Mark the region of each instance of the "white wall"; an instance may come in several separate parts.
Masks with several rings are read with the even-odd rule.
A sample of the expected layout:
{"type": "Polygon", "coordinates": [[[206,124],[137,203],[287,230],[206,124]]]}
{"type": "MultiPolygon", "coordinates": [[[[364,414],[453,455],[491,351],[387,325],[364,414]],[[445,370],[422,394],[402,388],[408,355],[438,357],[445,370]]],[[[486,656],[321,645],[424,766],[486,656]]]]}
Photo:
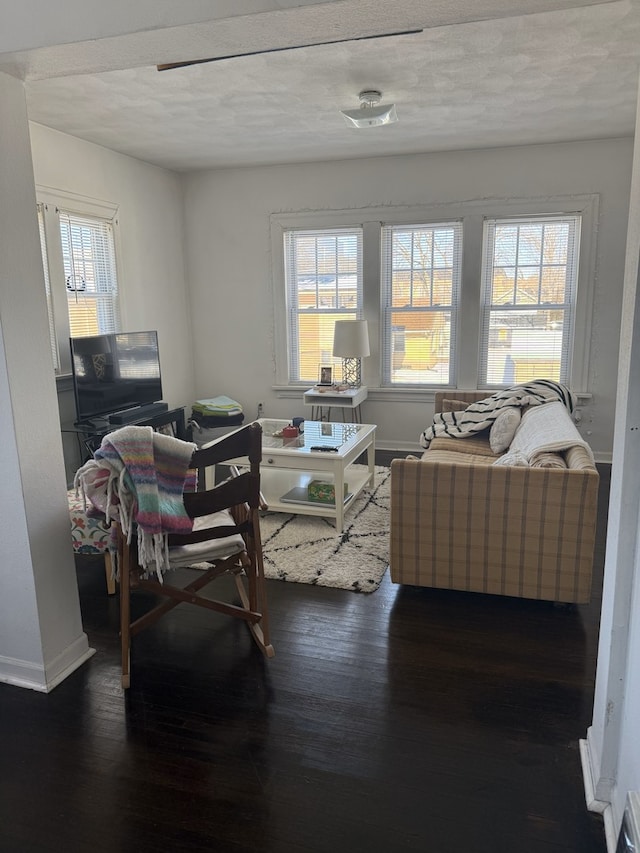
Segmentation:
{"type": "Polygon", "coordinates": [[[22,84],[0,73],[0,435],[0,599],[0,680],[46,691],[92,654],[82,628],[71,544],[60,431],[55,428],[57,404],[48,335],[48,324],[39,241],[25,99],[22,84]]]}
{"type": "MultiPolygon", "coordinates": [[[[534,198],[595,193],[600,194],[600,216],[588,390],[593,394],[592,404],[585,409],[581,429],[600,458],[611,457],[626,226],[633,143],[628,139],[383,158],[355,161],[212,171],[186,175],[185,203],[187,275],[191,292],[197,397],[225,393],[240,400],[252,416],[258,402],[264,402],[267,416],[287,417],[304,413],[301,401],[279,398],[272,388],[274,384],[270,222],[271,213],[408,205],[429,205],[486,199],[534,198]],[[238,338],[241,328],[247,329],[245,340],[238,338]]],[[[364,403],[363,420],[378,424],[379,445],[390,447],[416,446],[418,434],[431,422],[432,406],[423,402],[388,403],[388,395],[364,403]]]]}
{"type": "Polygon", "coordinates": [[[640,716],[640,554],[638,548],[638,530],[640,518],[640,379],[640,98],[639,93],[626,252],[620,347],[618,392],[603,595],[593,717],[583,752],[587,796],[593,798],[591,808],[604,811],[609,835],[609,849],[613,850],[629,790],[640,790],[640,740],[637,735],[640,716]]]}
{"type": "MultiPolygon", "coordinates": [[[[124,328],[158,328],[160,338],[164,396],[169,405],[189,405],[195,398],[224,392],[242,401],[248,415],[255,415],[258,402],[264,402],[266,415],[287,417],[305,413],[301,400],[279,397],[274,389],[272,276],[270,221],[271,213],[444,203],[599,193],[600,209],[588,390],[593,394],[580,427],[601,460],[611,455],[627,212],[633,147],[631,139],[383,158],[344,162],[212,171],[180,176],[33,123],[31,129],[34,171],[37,184],[119,204],[124,328]],[[245,339],[238,338],[240,328],[249,329],[245,339]]],[[[431,417],[432,406],[423,399],[390,403],[373,392],[364,409],[364,418],[378,424],[379,446],[412,448],[431,417]]],[[[61,394],[63,418],[73,418],[72,394],[61,394]]]]}
{"type": "MultiPolygon", "coordinates": [[[[123,330],[154,329],[158,330],[164,399],[171,407],[192,404],[194,397],[193,362],[183,246],[183,215],[181,179],[178,175],[32,122],[30,126],[34,174],[36,185],[117,204],[120,242],[118,267],[123,330]]],[[[63,383],[60,404],[63,420],[74,420],[75,412],[70,383],[63,383]]],[[[67,439],[66,448],[73,448],[73,442],[67,439]]]]}

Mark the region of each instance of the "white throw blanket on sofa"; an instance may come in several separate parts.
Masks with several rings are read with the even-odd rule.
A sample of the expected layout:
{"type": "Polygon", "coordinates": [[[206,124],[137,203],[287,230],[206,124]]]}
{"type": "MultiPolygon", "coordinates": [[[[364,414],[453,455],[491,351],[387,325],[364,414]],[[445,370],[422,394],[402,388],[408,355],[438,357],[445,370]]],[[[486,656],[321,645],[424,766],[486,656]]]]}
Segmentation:
{"type": "Polygon", "coordinates": [[[563,403],[558,401],[529,409],[524,414],[507,453],[499,459],[499,465],[533,465],[538,456],[543,453],[564,451],[574,446],[584,447],[592,461],[594,461],[593,453],[587,442],[582,439],[563,403]]]}

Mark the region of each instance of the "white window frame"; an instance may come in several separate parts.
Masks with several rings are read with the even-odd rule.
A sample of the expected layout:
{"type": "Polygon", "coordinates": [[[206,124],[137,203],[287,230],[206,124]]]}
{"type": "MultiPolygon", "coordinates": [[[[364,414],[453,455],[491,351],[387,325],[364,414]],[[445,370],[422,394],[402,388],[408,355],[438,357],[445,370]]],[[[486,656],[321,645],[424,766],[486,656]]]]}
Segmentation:
{"type": "Polygon", "coordinates": [[[41,217],[41,239],[44,234],[43,263],[45,267],[45,288],[47,292],[55,373],[59,378],[71,374],[71,358],[69,346],[70,330],[68,300],[61,239],[59,212],[63,211],[82,217],[95,218],[110,224],[112,229],[116,279],[118,283],[115,307],[116,331],[122,328],[120,250],[117,204],[100,200],[91,199],[75,194],[43,187],[36,187],[36,195],[41,217]]]}
{"type": "MultiPolygon", "coordinates": [[[[283,234],[287,313],[288,367],[289,382],[307,385],[314,382],[318,374],[314,370],[314,377],[300,378],[301,366],[299,359],[300,319],[305,316],[330,317],[357,319],[361,319],[363,313],[362,288],[362,249],[363,237],[361,225],[339,228],[285,228],[283,234]],[[356,303],[352,309],[340,307],[338,297],[335,305],[324,307],[316,305],[307,309],[301,309],[299,300],[300,294],[297,282],[297,267],[296,240],[299,236],[304,239],[327,238],[338,241],[341,237],[356,238],[356,268],[354,273],[356,282],[356,303]]],[[[338,284],[338,263],[336,258],[335,296],[339,297],[338,284]]],[[[322,362],[326,365],[333,362],[334,357],[330,356],[322,362]]],[[[320,276],[316,269],[312,277],[320,276]]],[[[316,280],[316,291],[319,284],[316,280]]]]}
{"type": "MultiPolygon", "coordinates": [[[[381,296],[380,319],[382,343],[380,373],[382,386],[394,388],[423,388],[427,387],[440,388],[453,384],[457,375],[457,360],[458,314],[460,298],[463,250],[463,227],[461,219],[448,221],[434,221],[410,223],[383,223],[381,230],[382,252],[381,277],[381,296]],[[451,301],[445,305],[415,306],[411,304],[403,310],[393,306],[393,235],[399,232],[439,231],[444,229],[453,231],[452,284],[451,301]],[[392,354],[394,346],[393,324],[392,315],[400,310],[407,313],[426,314],[434,314],[448,313],[450,318],[449,335],[450,339],[449,354],[449,369],[446,381],[434,381],[410,382],[394,381],[392,374],[392,354]]],[[[412,261],[409,271],[413,282],[414,265],[412,261]]],[[[429,269],[432,277],[437,267],[435,263],[429,269]]]]}
{"type": "MultiPolygon", "coordinates": [[[[580,221],[579,232],[576,236],[578,247],[576,259],[577,271],[572,297],[573,303],[573,315],[570,322],[571,331],[565,344],[567,371],[563,380],[575,393],[586,393],[588,389],[588,378],[596,263],[596,236],[599,208],[599,196],[595,194],[555,197],[542,200],[511,200],[487,206],[483,212],[482,257],[482,271],[488,261],[486,254],[487,248],[484,231],[485,220],[551,220],[557,217],[578,217],[580,221]]],[[[484,365],[483,326],[487,295],[484,281],[480,299],[480,333],[477,352],[477,387],[491,389],[505,386],[487,383],[484,365]]]]}
{"type": "Polygon", "coordinates": [[[371,354],[362,363],[363,381],[368,387],[369,400],[430,401],[441,386],[417,385],[383,385],[382,369],[381,244],[381,225],[410,225],[418,223],[461,221],[463,229],[463,248],[458,309],[457,350],[455,357],[455,375],[451,375],[451,388],[482,388],[479,379],[481,344],[481,275],[483,266],[483,229],[485,219],[576,214],[582,217],[574,321],[574,335],[571,344],[571,371],[567,383],[576,393],[588,393],[589,360],[596,267],[596,239],[599,210],[599,194],[578,194],[535,198],[472,199],[432,205],[394,206],[292,213],[274,213],[270,216],[273,306],[275,389],[283,396],[298,396],[300,384],[289,382],[286,296],[284,267],[283,228],[329,228],[363,225],[363,318],[368,320],[371,354]]]}
{"type": "MultiPolygon", "coordinates": [[[[310,384],[307,380],[298,380],[290,378],[290,348],[291,334],[287,293],[287,279],[284,242],[284,235],[289,230],[312,231],[343,229],[362,229],[362,267],[359,284],[362,289],[362,301],[359,318],[368,319],[374,316],[368,306],[371,302],[371,279],[367,288],[367,257],[371,258],[371,246],[366,234],[371,233],[371,222],[366,221],[362,210],[346,211],[320,211],[309,213],[290,214],[274,213],[270,218],[272,270],[272,303],[274,307],[273,325],[274,335],[275,388],[280,390],[308,388],[310,384]]],[[[369,323],[371,354],[377,353],[376,339],[378,331],[377,322],[374,318],[374,323],[369,323]]],[[[372,305],[376,305],[379,298],[377,284],[372,305]]],[[[363,374],[366,369],[366,363],[373,359],[364,359],[363,374]]],[[[379,223],[374,223],[374,230],[379,227],[379,223]]],[[[378,260],[379,267],[379,244],[377,244],[378,260]]]]}
{"type": "Polygon", "coordinates": [[[484,225],[483,246],[481,323],[480,352],[478,362],[480,387],[506,387],[515,383],[516,379],[506,379],[499,383],[489,380],[489,352],[491,321],[495,314],[511,315],[515,318],[519,315],[549,311],[562,312],[563,320],[559,353],[539,353],[547,356],[557,354],[560,358],[559,375],[554,379],[565,384],[571,375],[571,366],[575,336],[574,321],[577,296],[579,247],[582,227],[582,217],[578,214],[559,214],[555,215],[505,217],[486,219],[484,225]],[[542,277],[545,266],[542,254],[546,227],[565,223],[569,230],[566,261],[563,265],[565,275],[564,300],[560,303],[545,303],[540,300],[540,289],[537,301],[528,304],[518,301],[517,284],[521,269],[526,268],[537,272],[538,288],[542,287],[542,277]],[[496,231],[500,228],[516,229],[518,234],[513,261],[514,277],[514,300],[503,305],[492,301],[496,255],[496,231]],[[529,257],[523,263],[520,258],[521,244],[520,229],[535,226],[541,228],[541,239],[540,254],[535,264],[529,257]]]}

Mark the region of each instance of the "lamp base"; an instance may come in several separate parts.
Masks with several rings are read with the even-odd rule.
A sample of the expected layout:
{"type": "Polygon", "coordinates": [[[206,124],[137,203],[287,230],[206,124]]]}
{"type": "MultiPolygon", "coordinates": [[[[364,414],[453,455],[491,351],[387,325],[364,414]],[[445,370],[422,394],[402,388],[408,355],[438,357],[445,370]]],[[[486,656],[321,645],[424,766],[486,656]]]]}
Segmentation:
{"type": "Polygon", "coordinates": [[[361,358],[342,358],[342,380],[344,384],[350,387],[357,388],[361,386],[361,358]]]}

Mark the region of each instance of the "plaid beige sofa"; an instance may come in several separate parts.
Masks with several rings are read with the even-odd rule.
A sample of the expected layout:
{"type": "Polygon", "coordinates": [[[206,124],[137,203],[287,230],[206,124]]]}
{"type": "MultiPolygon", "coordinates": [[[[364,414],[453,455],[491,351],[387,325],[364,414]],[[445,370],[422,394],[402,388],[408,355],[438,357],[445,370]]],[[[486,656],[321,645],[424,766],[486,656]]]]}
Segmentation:
{"type": "MultiPolygon", "coordinates": [[[[477,437],[467,439],[435,438],[422,458],[394,459],[391,465],[390,573],[394,583],[584,604],[590,600],[599,475],[584,448],[575,448],[566,454],[567,469],[493,466],[496,456],[491,453],[488,440],[477,437]]],[[[443,399],[464,400],[467,404],[485,396],[486,392],[437,392],[436,411],[442,411],[443,399]]]]}

